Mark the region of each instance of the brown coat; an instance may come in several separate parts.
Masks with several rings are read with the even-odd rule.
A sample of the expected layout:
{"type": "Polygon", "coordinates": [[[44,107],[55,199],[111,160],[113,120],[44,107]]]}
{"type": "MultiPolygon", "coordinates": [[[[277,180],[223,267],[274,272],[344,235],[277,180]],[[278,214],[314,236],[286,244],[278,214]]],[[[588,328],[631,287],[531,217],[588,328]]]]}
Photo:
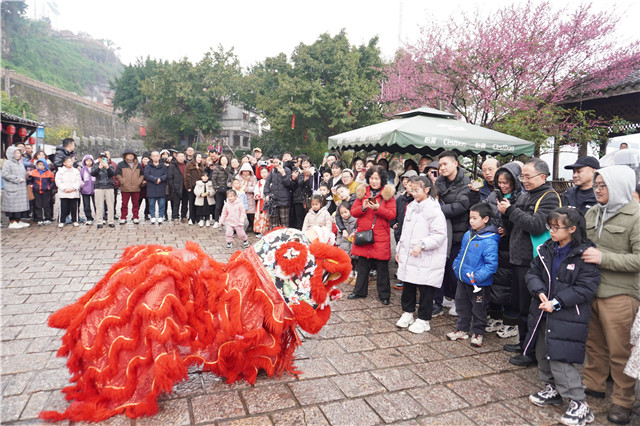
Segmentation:
{"type": "Polygon", "coordinates": [[[144,175],[140,164],[135,157],[133,169],[123,160],[119,163],[116,170],[115,177],[120,184],[119,188],[121,192],[139,192],[144,179],[144,175]]]}
{"type": "Polygon", "coordinates": [[[196,182],[200,180],[204,171],[204,165],[202,164],[197,165],[194,161],[190,161],[192,162],[187,163],[185,173],[185,188],[188,190],[195,188],[196,182]]]}

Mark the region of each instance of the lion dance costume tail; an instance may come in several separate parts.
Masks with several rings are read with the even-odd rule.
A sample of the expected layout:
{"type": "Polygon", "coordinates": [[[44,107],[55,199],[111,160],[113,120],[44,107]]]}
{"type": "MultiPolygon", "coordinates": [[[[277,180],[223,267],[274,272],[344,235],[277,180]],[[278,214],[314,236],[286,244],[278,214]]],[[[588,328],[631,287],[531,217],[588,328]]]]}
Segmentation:
{"type": "Polygon", "coordinates": [[[280,246],[276,253],[278,272],[287,276],[304,273],[301,268],[310,264],[302,256],[313,257],[313,272],[309,280],[309,290],[315,306],[306,302],[292,303],[284,297],[253,247],[236,253],[227,264],[216,262],[195,243],[187,243],[185,250],[151,245],[129,247],[101,281],[75,303],[56,312],[48,319],[51,327],[66,329],[58,356],[68,356],[67,365],[71,374],[71,385],[63,389],[67,400],[74,400],[65,412],[43,411],[40,418],[51,420],[100,421],[123,412],[130,417],[155,414],[158,409],[156,399],[161,392],[171,392],[175,383],[187,378],[187,367],[202,364],[202,369],[224,377],[229,384],[241,379],[253,384],[260,369],[271,377],[283,373],[298,374],[293,365],[295,348],[301,344],[295,330],[296,325],[311,333],[319,331],[329,318],[330,308],[326,302],[338,290],[331,287],[345,280],[350,271],[349,257],[340,249],[316,242],[307,245],[294,241],[280,246]]]}

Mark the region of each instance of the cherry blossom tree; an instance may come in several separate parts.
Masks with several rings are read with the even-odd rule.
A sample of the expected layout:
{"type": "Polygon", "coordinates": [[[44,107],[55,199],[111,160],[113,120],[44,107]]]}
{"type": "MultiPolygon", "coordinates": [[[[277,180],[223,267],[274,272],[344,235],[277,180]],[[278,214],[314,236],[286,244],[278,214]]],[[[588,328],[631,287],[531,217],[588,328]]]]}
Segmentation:
{"type": "Polygon", "coordinates": [[[463,13],[444,22],[431,22],[422,29],[420,39],[397,53],[396,58],[385,68],[380,98],[388,115],[424,105],[456,113],[470,123],[491,127],[516,111],[536,109],[539,105],[550,105],[567,98],[578,98],[584,94],[592,94],[620,81],[640,65],[640,41],[621,42],[616,33],[616,25],[620,18],[613,12],[595,12],[589,2],[574,9],[553,7],[549,1],[539,2],[530,1],[525,3],[518,2],[487,15],[480,12],[463,13]]]}

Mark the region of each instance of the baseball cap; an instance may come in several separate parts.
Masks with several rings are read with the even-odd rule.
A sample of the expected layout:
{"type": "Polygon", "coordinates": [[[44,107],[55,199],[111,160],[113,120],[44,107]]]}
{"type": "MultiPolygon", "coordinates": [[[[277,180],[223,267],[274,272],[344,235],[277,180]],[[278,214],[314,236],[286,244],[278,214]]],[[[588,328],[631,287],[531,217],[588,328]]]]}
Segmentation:
{"type": "Polygon", "coordinates": [[[600,165],[598,159],[597,159],[593,157],[586,156],[584,157],[578,158],[578,160],[573,164],[565,166],[564,169],[568,169],[566,170],[584,167],[586,166],[591,167],[594,169],[600,169],[600,165]]]}
{"type": "Polygon", "coordinates": [[[260,148],[256,147],[255,149],[254,147],[252,151],[255,152],[257,151],[262,153],[262,150],[260,148]]]}
{"type": "Polygon", "coordinates": [[[418,173],[414,170],[407,170],[402,176],[401,174],[401,178],[409,178],[411,177],[418,176],[418,173]]]}

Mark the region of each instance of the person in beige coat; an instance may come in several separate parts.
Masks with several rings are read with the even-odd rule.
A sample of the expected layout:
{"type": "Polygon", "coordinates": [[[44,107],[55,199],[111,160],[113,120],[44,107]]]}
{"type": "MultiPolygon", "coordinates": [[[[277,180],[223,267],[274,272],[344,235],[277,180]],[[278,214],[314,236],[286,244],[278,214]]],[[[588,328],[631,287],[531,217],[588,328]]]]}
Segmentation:
{"type": "Polygon", "coordinates": [[[209,179],[208,173],[204,172],[201,177],[200,180],[196,181],[193,191],[194,197],[195,215],[197,222],[200,227],[206,226],[210,226],[210,218],[213,213],[213,207],[215,204],[215,191],[212,183],[209,179]]]}
{"type": "Polygon", "coordinates": [[[321,195],[313,195],[310,202],[311,208],[305,217],[302,229],[303,233],[316,226],[327,229],[326,230],[331,233],[332,223],[331,215],[328,212],[326,206],[324,206],[325,198],[321,195]]]}

